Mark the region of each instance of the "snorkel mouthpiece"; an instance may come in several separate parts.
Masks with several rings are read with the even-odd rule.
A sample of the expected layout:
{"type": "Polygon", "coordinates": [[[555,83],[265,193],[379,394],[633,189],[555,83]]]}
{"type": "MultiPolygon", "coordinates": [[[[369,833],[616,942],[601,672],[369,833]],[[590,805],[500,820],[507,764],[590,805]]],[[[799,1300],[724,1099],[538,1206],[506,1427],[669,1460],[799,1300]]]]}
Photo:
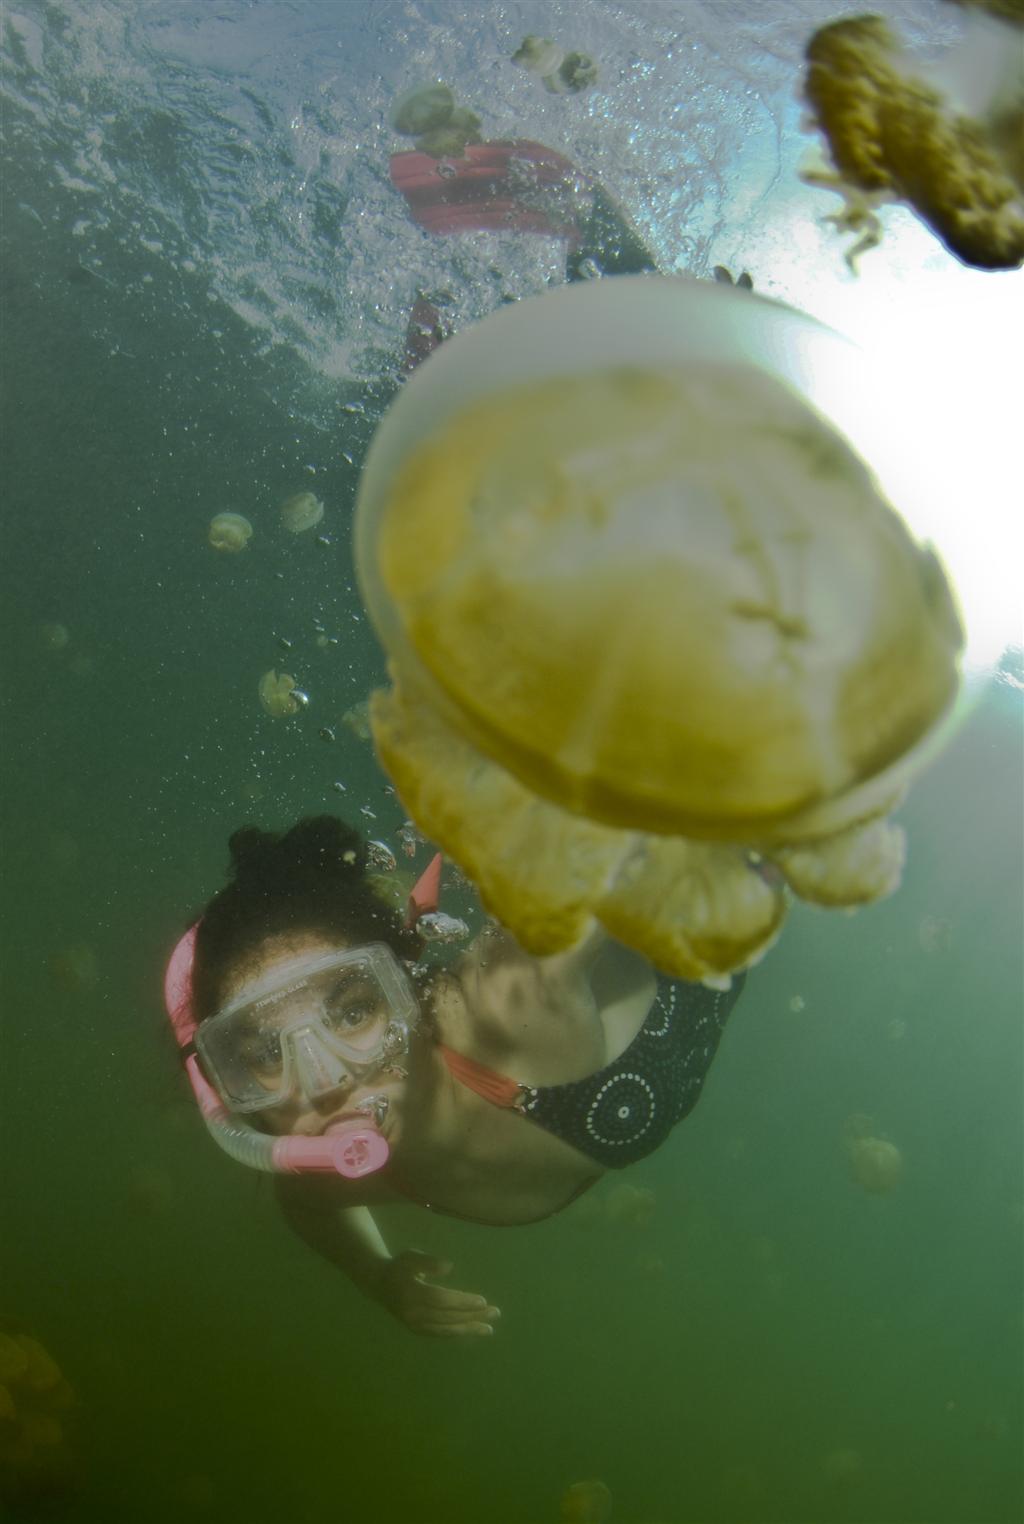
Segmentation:
{"type": "Polygon", "coordinates": [[[349,1179],[355,1179],[376,1172],[387,1164],[390,1149],[384,1137],[372,1127],[361,1121],[354,1121],[315,1138],[288,1136],[276,1138],[273,1143],[273,1166],[275,1170],[288,1173],[335,1172],[349,1179]]]}

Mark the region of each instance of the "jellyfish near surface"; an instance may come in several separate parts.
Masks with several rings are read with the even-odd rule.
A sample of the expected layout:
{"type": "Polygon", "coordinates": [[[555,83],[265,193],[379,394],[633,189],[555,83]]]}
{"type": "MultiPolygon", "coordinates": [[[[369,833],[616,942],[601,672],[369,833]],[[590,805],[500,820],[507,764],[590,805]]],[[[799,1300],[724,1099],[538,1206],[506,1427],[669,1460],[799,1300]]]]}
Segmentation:
{"type": "Polygon", "coordinates": [[[356,510],[356,559],[363,596],[390,658],[391,689],[374,694],[370,718],[377,750],[412,820],[475,881],[487,908],[538,956],[571,947],[596,921],[666,971],[688,979],[719,978],[757,958],[780,931],[788,889],[820,905],[853,906],[892,892],[903,868],[903,834],[886,819],[957,691],[961,629],[943,570],[882,496],[840,416],[859,353],[808,318],[733,286],[662,277],[578,284],[502,310],[440,347],[404,388],[372,443],[356,510]]]}
{"type": "Polygon", "coordinates": [[[246,548],[253,533],[253,527],[249,520],[240,514],[232,512],[224,512],[216,515],[210,522],[208,533],[208,541],[212,548],[223,552],[238,553],[246,548]]]}

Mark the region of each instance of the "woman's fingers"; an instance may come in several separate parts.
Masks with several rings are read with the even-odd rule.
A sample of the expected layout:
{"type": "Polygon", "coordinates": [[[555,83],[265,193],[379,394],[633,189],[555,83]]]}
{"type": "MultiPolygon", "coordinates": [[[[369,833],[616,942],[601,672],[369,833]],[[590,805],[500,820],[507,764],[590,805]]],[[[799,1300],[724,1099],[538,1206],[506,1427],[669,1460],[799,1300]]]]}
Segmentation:
{"type": "Polygon", "coordinates": [[[448,1275],[454,1267],[448,1262],[433,1259],[417,1251],[407,1251],[391,1264],[392,1283],[397,1293],[395,1310],[408,1327],[416,1333],[439,1336],[492,1336],[494,1322],[501,1317],[500,1311],[482,1296],[439,1285],[426,1277],[448,1275]]]}

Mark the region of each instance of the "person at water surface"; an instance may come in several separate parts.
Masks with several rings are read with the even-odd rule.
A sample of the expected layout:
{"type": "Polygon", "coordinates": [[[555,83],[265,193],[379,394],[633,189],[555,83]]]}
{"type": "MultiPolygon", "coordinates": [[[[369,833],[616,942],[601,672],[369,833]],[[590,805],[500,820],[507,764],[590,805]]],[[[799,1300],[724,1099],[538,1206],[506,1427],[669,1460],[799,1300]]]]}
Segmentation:
{"type": "Polygon", "coordinates": [[[405,1203],[492,1227],[528,1224],[564,1209],[608,1170],[628,1166],[655,1151],[694,1106],[745,975],[723,991],[666,979],[638,956],[597,931],[571,952],[547,959],[532,958],[493,922],[447,961],[427,964],[416,920],[434,902],[416,887],[405,921],[368,870],[368,846],[358,833],[333,816],[320,816],[278,834],[247,828],[232,835],[230,881],[206,906],[195,929],[187,998],[194,1039],[188,1045],[233,1124],[269,1139],[325,1140],[363,1124],[384,1160],[353,1179],[334,1173],[274,1174],[279,1204],[293,1231],[414,1333],[442,1336],[489,1336],[500,1313],[484,1296],[441,1284],[452,1267],[414,1250],[390,1251],[373,1219],[373,1207],[405,1203]]]}

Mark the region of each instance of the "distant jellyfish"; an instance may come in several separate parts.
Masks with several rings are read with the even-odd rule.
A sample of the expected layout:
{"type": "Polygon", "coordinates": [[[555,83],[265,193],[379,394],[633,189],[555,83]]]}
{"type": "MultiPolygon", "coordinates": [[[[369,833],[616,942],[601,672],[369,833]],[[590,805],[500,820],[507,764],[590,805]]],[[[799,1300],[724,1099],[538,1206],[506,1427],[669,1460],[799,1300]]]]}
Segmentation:
{"type": "Polygon", "coordinates": [[[80,859],[80,850],[77,842],[69,833],[62,831],[54,831],[48,837],[46,843],[46,854],[51,868],[57,873],[62,875],[72,871],[78,866],[80,859]]]}
{"type": "Polygon", "coordinates": [[[454,97],[450,87],[439,80],[429,84],[414,86],[399,96],[394,103],[389,114],[389,121],[394,130],[402,135],[415,137],[444,126],[450,119],[455,109],[454,97]]]}
{"type": "Polygon", "coordinates": [[[894,1190],[901,1180],[903,1172],[903,1157],[899,1149],[888,1140],[876,1135],[873,1120],[862,1114],[853,1114],[844,1125],[844,1140],[852,1177],[869,1194],[887,1194],[894,1190]]]}
{"type": "Polygon", "coordinates": [[[60,623],[50,622],[40,625],[40,636],[45,649],[55,652],[63,650],[69,643],[70,635],[66,626],[60,623]]]}
{"type": "Polygon", "coordinates": [[[371,730],[369,714],[369,700],[362,700],[351,706],[342,714],[342,722],[360,741],[371,741],[371,730]]]}
{"type": "Polygon", "coordinates": [[[292,495],[283,502],[280,509],[281,520],[287,530],[296,534],[305,532],[319,523],[324,515],[324,505],[312,492],[304,491],[292,495]]]}
{"type": "Polygon", "coordinates": [[[614,1187],[607,1196],[605,1205],[607,1220],[614,1225],[634,1229],[644,1228],[653,1216],[656,1205],[655,1193],[648,1188],[634,1186],[628,1183],[623,1183],[614,1187]]]}
{"type": "Polygon", "coordinates": [[[947,952],[951,948],[953,937],[953,927],[948,919],[925,914],[918,923],[918,941],[921,948],[926,954],[933,955],[947,952]]]}
{"type": "Polygon", "coordinates": [[[54,957],[51,964],[53,976],[63,988],[72,993],[81,993],[94,987],[98,979],[98,963],[94,950],[86,942],[77,942],[65,948],[54,957]]]}
{"type": "Polygon", "coordinates": [[[850,1448],[838,1448],[823,1456],[821,1463],[821,1472],[826,1481],[835,1486],[847,1487],[860,1482],[863,1478],[864,1468],[863,1458],[857,1450],[850,1448]]]}
{"type": "Polygon", "coordinates": [[[803,996],[798,994],[791,997],[789,1004],[789,1011],[797,1015],[804,1010],[806,1003],[803,996]]]}
{"type": "Polygon", "coordinates": [[[301,699],[296,696],[298,692],[294,677],[286,673],[278,673],[274,668],[263,674],[258,687],[259,700],[265,711],[274,718],[288,717],[298,712],[303,706],[301,699]]]}
{"type": "Polygon", "coordinates": [[[560,1518],[563,1524],[604,1524],[610,1517],[612,1506],[612,1495],[606,1484],[598,1479],[591,1479],[573,1484],[566,1489],[560,1501],[560,1518]]]}
{"type": "Polygon", "coordinates": [[[231,553],[237,553],[245,549],[253,533],[253,527],[249,520],[240,514],[232,512],[223,512],[214,516],[210,522],[208,533],[208,542],[215,550],[231,553]]]}

